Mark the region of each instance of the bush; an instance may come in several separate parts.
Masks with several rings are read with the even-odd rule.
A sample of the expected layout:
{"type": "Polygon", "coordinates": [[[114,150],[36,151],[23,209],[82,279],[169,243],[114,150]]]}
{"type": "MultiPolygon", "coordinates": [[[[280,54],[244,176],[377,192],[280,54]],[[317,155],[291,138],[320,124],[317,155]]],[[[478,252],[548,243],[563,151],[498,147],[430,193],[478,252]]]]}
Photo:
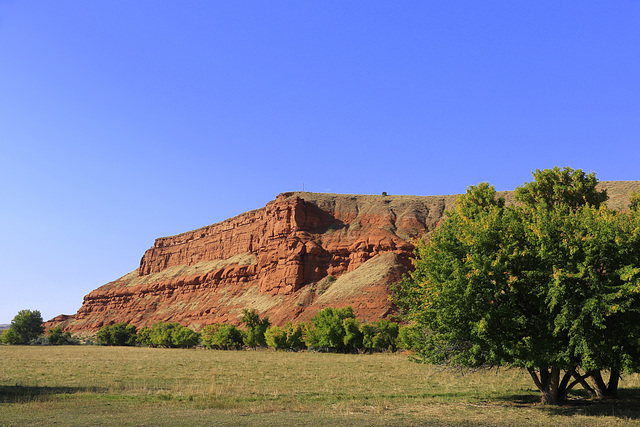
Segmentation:
{"type": "Polygon", "coordinates": [[[77,339],[73,338],[70,332],[63,332],[59,326],[49,330],[46,337],[48,344],[55,345],[76,345],[79,343],[77,339]]]}
{"type": "Polygon", "coordinates": [[[98,344],[110,346],[133,346],[136,342],[136,327],[125,322],[123,322],[110,325],[105,325],[97,332],[96,339],[98,344]]]}
{"type": "Polygon", "coordinates": [[[399,324],[390,321],[386,319],[381,319],[381,320],[367,324],[362,326],[363,338],[363,347],[371,353],[374,351],[395,351],[397,347],[397,341],[399,330],[399,324]]]}
{"type": "Polygon", "coordinates": [[[194,347],[198,345],[200,341],[200,334],[185,326],[178,325],[173,331],[172,340],[174,347],[185,348],[190,348],[194,347]]]}
{"type": "Polygon", "coordinates": [[[250,310],[244,309],[241,321],[244,323],[246,328],[245,332],[244,341],[245,345],[254,348],[258,346],[265,346],[266,344],[265,333],[270,324],[268,317],[260,318],[256,310],[250,310]]]}
{"type": "Polygon", "coordinates": [[[354,352],[358,351],[359,349],[363,348],[363,339],[364,335],[361,330],[361,326],[359,322],[356,318],[352,317],[344,318],[342,323],[345,334],[343,338],[343,342],[345,346],[345,351],[354,352]]]}
{"type": "Polygon", "coordinates": [[[3,343],[12,345],[21,344],[22,344],[21,338],[20,337],[16,332],[14,329],[11,328],[6,330],[2,333],[1,339],[3,343]]]}
{"type": "MultiPolygon", "coordinates": [[[[344,344],[346,335],[344,320],[350,318],[355,319],[352,308],[348,307],[340,309],[334,309],[329,307],[315,314],[306,328],[304,340],[308,347],[319,348],[323,348],[341,352],[347,350],[348,346],[344,344]]],[[[348,321],[346,325],[352,325],[352,321],[348,321]]],[[[349,341],[353,340],[350,336],[349,341]]]]}
{"type": "Polygon", "coordinates": [[[153,347],[178,348],[190,348],[199,344],[201,335],[187,327],[183,326],[178,323],[169,323],[159,322],[149,327],[142,327],[138,334],[138,342],[145,345],[153,347]]]}
{"type": "Polygon", "coordinates": [[[399,332],[399,324],[385,319],[380,319],[375,325],[377,329],[377,334],[373,337],[374,348],[383,351],[395,351],[397,347],[397,340],[399,332]]]}
{"type": "Polygon", "coordinates": [[[48,338],[43,335],[41,335],[36,338],[32,339],[28,344],[28,345],[35,346],[47,346],[51,345],[48,338]]]}
{"type": "Polygon", "coordinates": [[[136,336],[136,340],[137,344],[143,345],[146,346],[152,346],[151,339],[151,328],[147,326],[140,328],[137,332],[136,336]]]}
{"type": "Polygon", "coordinates": [[[287,334],[286,330],[280,327],[276,326],[271,326],[266,330],[265,335],[266,342],[268,346],[274,348],[277,352],[277,350],[289,348],[287,344],[287,334]]]}
{"type": "Polygon", "coordinates": [[[202,332],[202,343],[205,347],[213,349],[229,350],[230,349],[239,349],[243,347],[244,337],[242,331],[233,325],[221,323],[214,324],[205,326],[202,332]]]}
{"type": "Polygon", "coordinates": [[[303,338],[304,328],[305,325],[301,323],[294,324],[290,321],[285,324],[284,328],[286,332],[287,336],[287,348],[296,350],[306,348],[306,346],[303,338]]]}

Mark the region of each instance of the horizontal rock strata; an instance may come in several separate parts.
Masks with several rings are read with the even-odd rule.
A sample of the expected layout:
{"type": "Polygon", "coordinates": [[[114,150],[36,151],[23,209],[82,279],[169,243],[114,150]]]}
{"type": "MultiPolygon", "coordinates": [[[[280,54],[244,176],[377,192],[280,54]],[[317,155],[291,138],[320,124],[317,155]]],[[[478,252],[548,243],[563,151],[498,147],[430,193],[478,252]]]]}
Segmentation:
{"type": "MultiPolygon", "coordinates": [[[[142,327],[160,321],[180,322],[197,330],[208,324],[219,322],[238,323],[243,309],[255,309],[263,316],[268,316],[273,324],[281,325],[288,321],[306,321],[322,308],[352,306],[357,317],[363,320],[373,320],[394,315],[394,308],[389,299],[391,286],[410,268],[413,251],[412,239],[421,237],[434,228],[445,212],[455,201],[456,196],[359,196],[297,192],[281,194],[264,207],[209,226],[175,236],[158,238],[142,258],[138,269],[89,293],[76,315],[61,315],[45,323],[48,328],[58,324],[66,330],[92,332],[104,325],[125,321],[142,327]]],[[[610,182],[602,184],[620,205],[628,204],[628,192],[638,188],[638,182],[615,186],[610,182]],[[624,194],[617,195],[615,188],[624,188],[624,194]]],[[[509,202],[513,202],[512,193],[503,192],[509,202]]]]}

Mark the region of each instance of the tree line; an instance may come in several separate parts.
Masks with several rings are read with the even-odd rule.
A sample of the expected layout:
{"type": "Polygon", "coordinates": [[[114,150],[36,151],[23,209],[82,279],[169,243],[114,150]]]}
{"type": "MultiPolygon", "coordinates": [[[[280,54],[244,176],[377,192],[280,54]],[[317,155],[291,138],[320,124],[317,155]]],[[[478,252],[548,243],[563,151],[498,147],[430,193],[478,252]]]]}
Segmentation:
{"type": "MultiPolygon", "coordinates": [[[[410,349],[413,345],[412,338],[416,336],[412,328],[384,319],[372,322],[362,322],[356,318],[351,307],[337,309],[327,308],[319,312],[307,323],[294,323],[290,321],[281,327],[271,324],[268,317],[261,318],[256,310],[243,310],[240,320],[243,326],[239,327],[229,323],[217,323],[205,326],[200,333],[178,323],[162,322],[140,328],[125,322],[102,326],[97,332],[95,338],[97,344],[108,346],[142,346],[166,348],[190,348],[201,346],[211,349],[228,350],[238,350],[248,348],[268,347],[278,350],[302,350],[307,349],[330,352],[357,353],[384,351],[395,351],[399,348],[410,349]]],[[[55,345],[70,344],[79,344],[79,340],[58,327],[50,329],[45,336],[39,311],[22,310],[14,319],[11,328],[3,333],[2,342],[9,344],[55,345]]]]}
{"type": "Polygon", "coordinates": [[[234,350],[249,348],[268,347],[278,350],[302,350],[307,349],[347,353],[358,353],[380,351],[394,351],[399,348],[410,348],[412,334],[409,328],[398,323],[383,319],[373,322],[361,322],[355,316],[351,307],[339,308],[341,309],[327,308],[317,313],[308,323],[294,323],[290,321],[283,326],[271,325],[268,317],[261,318],[256,310],[244,310],[241,318],[242,328],[225,322],[206,325],[200,333],[177,323],[159,322],[149,327],[144,327],[137,330],[135,326],[125,323],[118,323],[102,327],[96,335],[97,343],[103,345],[131,346],[136,345],[170,348],[191,348],[200,345],[209,349],[234,350]]]}

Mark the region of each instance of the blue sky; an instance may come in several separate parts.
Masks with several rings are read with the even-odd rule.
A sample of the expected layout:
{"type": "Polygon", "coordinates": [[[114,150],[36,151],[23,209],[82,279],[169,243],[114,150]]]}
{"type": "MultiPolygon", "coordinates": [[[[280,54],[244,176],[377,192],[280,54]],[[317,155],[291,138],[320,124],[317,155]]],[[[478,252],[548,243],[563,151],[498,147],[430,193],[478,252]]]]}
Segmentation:
{"type": "Polygon", "coordinates": [[[45,319],[76,312],[88,292],[137,268],[141,256],[156,238],[193,229],[260,207],[283,191],[302,190],[337,193],[438,195],[464,192],[467,186],[487,180],[499,190],[510,190],[531,179],[531,171],[558,165],[595,171],[600,180],[640,180],[640,4],[637,0],[603,1],[232,1],[81,1],[47,2],[0,0],[0,323],[8,323],[20,309],[39,309],[45,319]]]}

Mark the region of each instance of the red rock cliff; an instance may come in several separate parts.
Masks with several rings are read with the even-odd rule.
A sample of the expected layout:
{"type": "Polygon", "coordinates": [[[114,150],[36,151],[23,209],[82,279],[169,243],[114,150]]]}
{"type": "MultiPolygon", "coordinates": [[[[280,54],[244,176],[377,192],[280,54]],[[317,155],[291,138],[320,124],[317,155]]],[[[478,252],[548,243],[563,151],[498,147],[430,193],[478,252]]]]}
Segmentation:
{"type": "Polygon", "coordinates": [[[389,285],[398,280],[409,267],[413,249],[410,239],[422,236],[437,223],[454,197],[358,196],[305,193],[283,193],[264,207],[209,226],[175,236],[159,238],[144,255],[137,270],[88,294],[76,315],[52,320],[49,325],[58,324],[71,331],[93,331],[104,324],[125,321],[141,326],[161,321],[175,321],[198,328],[213,322],[237,323],[242,308],[256,308],[263,316],[268,314],[273,324],[282,324],[288,320],[306,321],[324,307],[352,306],[358,318],[375,319],[394,313],[389,298],[389,285]]]}

